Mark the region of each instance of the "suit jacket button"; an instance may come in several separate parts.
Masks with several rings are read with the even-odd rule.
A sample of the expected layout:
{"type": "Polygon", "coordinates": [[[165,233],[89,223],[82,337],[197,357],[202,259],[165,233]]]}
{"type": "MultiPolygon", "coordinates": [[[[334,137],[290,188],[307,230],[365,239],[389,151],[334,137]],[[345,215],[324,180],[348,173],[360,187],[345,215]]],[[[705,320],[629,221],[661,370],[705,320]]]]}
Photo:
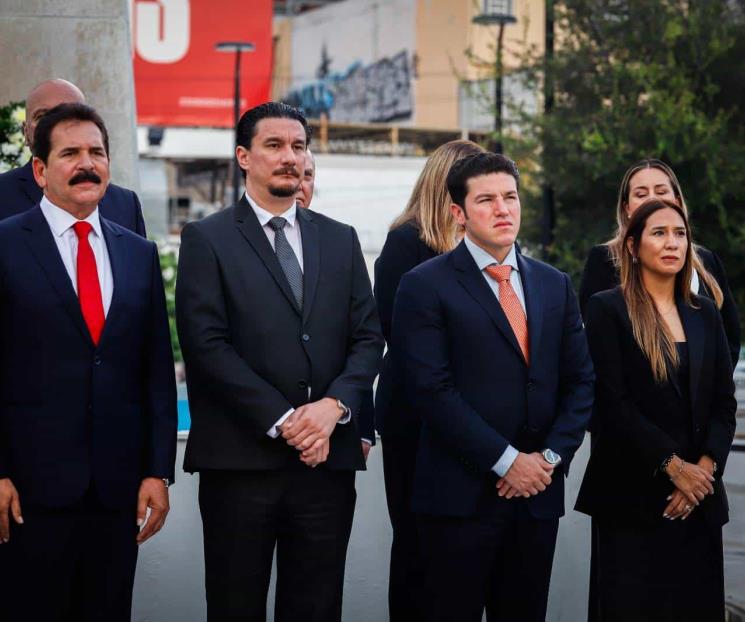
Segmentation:
{"type": "Polygon", "coordinates": [[[94,364],[96,365],[100,365],[102,362],[100,357],[96,356],[94,359],[94,364]]]}
{"type": "Polygon", "coordinates": [[[299,380],[298,383],[298,388],[302,390],[303,390],[307,389],[308,385],[307,381],[303,380],[299,380]]]}
{"type": "Polygon", "coordinates": [[[528,382],[527,385],[527,390],[530,392],[534,391],[536,386],[534,382],[528,382]]]}
{"type": "Polygon", "coordinates": [[[308,334],[304,334],[302,335],[302,339],[304,342],[308,342],[310,340],[310,336],[308,334]]]}

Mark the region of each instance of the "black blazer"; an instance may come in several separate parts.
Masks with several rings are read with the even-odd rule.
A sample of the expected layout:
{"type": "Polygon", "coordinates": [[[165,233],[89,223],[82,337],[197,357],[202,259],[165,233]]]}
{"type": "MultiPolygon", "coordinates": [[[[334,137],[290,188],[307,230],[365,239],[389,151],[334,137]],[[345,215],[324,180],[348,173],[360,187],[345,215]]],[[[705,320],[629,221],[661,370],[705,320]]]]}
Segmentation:
{"type": "MultiPolygon", "coordinates": [[[[705,267],[717,282],[723,292],[723,304],[720,311],[723,321],[733,368],[737,364],[740,352],[741,336],[741,331],[737,308],[726,275],[722,262],[716,254],[703,247],[697,245],[696,249],[705,267]]],[[[579,302],[584,317],[588,299],[595,293],[611,289],[619,285],[619,276],[606,245],[599,245],[592,248],[589,254],[584,268],[579,291],[579,302]]],[[[698,293],[712,299],[712,295],[701,281],[700,289],[698,293]]]]}
{"type": "Polygon", "coordinates": [[[307,209],[297,209],[304,259],[304,308],[299,312],[285,275],[255,214],[244,196],[238,204],[183,228],[176,291],[177,326],[185,363],[192,424],[183,467],[189,472],[211,469],[261,470],[300,464],[296,451],[281,438],[271,439],[266,432],[288,409],[328,396],[339,399],[352,409],[353,419],[347,424],[335,426],[326,467],[338,469],[365,469],[357,420],[364,392],[369,391],[380,364],[383,342],[367,271],[355,229],[307,209]]]}
{"type": "Polygon", "coordinates": [[[615,520],[652,522],[661,520],[667,497],[674,489],[666,474],[658,470],[663,461],[674,452],[689,462],[695,462],[704,454],[710,454],[718,465],[714,494],[704,501],[701,508],[711,523],[721,525],[728,520],[727,498],[721,480],[734,434],[736,404],[731,362],[721,317],[710,299],[694,295],[695,309],[679,300],[677,305],[688,343],[690,370],[689,384],[690,402],[685,404],[677,383],[655,384],[648,360],[636,343],[621,291],[619,287],[592,296],[586,308],[586,330],[596,373],[596,396],[593,426],[594,447],[577,500],[576,509],[592,516],[615,520]],[[679,415],[686,408],[690,408],[690,420],[679,415]]]}
{"type": "Polygon", "coordinates": [[[535,518],[557,518],[564,513],[564,487],[563,476],[583,438],[592,407],[593,371],[577,303],[568,276],[537,260],[517,254],[527,311],[530,361],[527,365],[505,313],[463,242],[456,249],[421,264],[402,277],[396,297],[393,320],[392,348],[395,373],[402,374],[408,397],[422,423],[412,498],[413,511],[435,515],[476,516],[500,501],[495,487],[497,477],[491,470],[509,444],[525,453],[551,447],[564,461],[547,490],[528,500],[529,511],[535,518]]]}
{"type": "Polygon", "coordinates": [[[437,252],[429,247],[420,239],[418,228],[412,223],[407,223],[389,231],[380,256],[375,263],[375,277],[374,292],[382,329],[388,348],[384,357],[375,398],[375,421],[377,430],[383,435],[418,435],[419,425],[413,409],[407,402],[402,378],[394,373],[391,352],[391,329],[395,295],[402,277],[407,272],[425,261],[437,256],[437,252]]]}
{"type": "MultiPolygon", "coordinates": [[[[41,189],[35,181],[30,160],[23,166],[0,174],[0,220],[28,210],[35,206],[41,199],[43,194],[41,189]]],[[[132,191],[110,183],[99,205],[99,211],[101,216],[141,236],[146,238],[146,231],[139,200],[136,194],[132,191]]]]}
{"type": "Polygon", "coordinates": [[[0,477],[10,476],[18,489],[22,503],[54,507],[68,506],[81,499],[92,483],[101,501],[111,507],[134,507],[141,479],[148,476],[172,479],[176,452],[176,389],[166,304],[156,245],[101,217],[101,224],[113,272],[113,297],[98,347],[92,341],[77,298],[42,210],[38,207],[0,222],[0,477]]]}

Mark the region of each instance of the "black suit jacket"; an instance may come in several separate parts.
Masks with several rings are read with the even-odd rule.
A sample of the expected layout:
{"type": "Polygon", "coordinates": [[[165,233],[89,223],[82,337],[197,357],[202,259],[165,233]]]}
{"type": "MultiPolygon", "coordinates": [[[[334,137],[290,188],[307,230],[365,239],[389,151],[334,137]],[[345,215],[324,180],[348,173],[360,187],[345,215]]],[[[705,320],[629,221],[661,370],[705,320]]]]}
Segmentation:
{"type": "MultiPolygon", "coordinates": [[[[27,211],[36,205],[41,200],[43,193],[34,178],[31,160],[23,166],[0,174],[0,220],[27,211]]],[[[99,205],[99,211],[101,216],[145,238],[146,232],[140,202],[135,192],[110,183],[99,205]]]]}
{"type": "Polygon", "coordinates": [[[80,309],[80,304],[44,215],[39,206],[0,222],[0,477],[9,476],[18,488],[22,504],[58,507],[68,506],[79,500],[93,483],[100,501],[111,507],[134,507],[141,478],[149,476],[173,479],[176,444],[176,389],[166,305],[156,245],[101,217],[101,224],[111,263],[114,285],[113,297],[98,347],[93,343],[80,309]]]}
{"type": "Polygon", "coordinates": [[[673,487],[666,474],[658,470],[663,461],[673,453],[694,464],[704,454],[712,455],[718,466],[714,494],[703,501],[701,509],[712,523],[720,525],[727,521],[727,499],[721,480],[735,429],[736,400],[728,347],[720,316],[711,300],[701,296],[694,296],[695,309],[679,300],[677,304],[688,344],[690,367],[689,381],[690,401],[686,405],[675,381],[662,385],[655,384],[648,360],[635,341],[621,289],[615,288],[592,296],[586,308],[586,329],[597,378],[593,437],[595,444],[575,508],[587,514],[612,520],[641,521],[659,521],[673,487]],[[690,408],[691,418],[680,417],[685,408],[690,408]]]}
{"type": "Polygon", "coordinates": [[[509,444],[521,451],[532,452],[548,447],[559,453],[564,461],[547,490],[528,500],[529,511],[535,518],[557,518],[564,513],[564,484],[562,476],[582,441],[592,406],[593,371],[576,299],[567,276],[552,267],[518,253],[517,257],[527,310],[530,362],[527,366],[506,315],[463,242],[456,249],[417,266],[402,277],[395,300],[392,341],[395,372],[403,375],[409,401],[422,421],[412,503],[414,511],[436,515],[473,516],[503,500],[497,500],[496,477],[491,470],[509,444]]]}
{"type": "Polygon", "coordinates": [[[407,272],[425,261],[437,256],[437,252],[425,244],[420,238],[418,228],[412,223],[407,223],[389,231],[381,253],[375,263],[374,292],[383,333],[389,348],[384,357],[375,398],[375,422],[377,430],[383,435],[418,435],[419,427],[418,419],[414,414],[414,408],[408,404],[404,388],[403,378],[394,373],[391,351],[391,332],[395,295],[402,277],[407,272]]]}
{"type": "MultiPolygon", "coordinates": [[[[737,308],[726,275],[722,262],[716,254],[703,247],[697,245],[696,249],[705,267],[714,278],[722,290],[723,296],[723,303],[720,311],[723,321],[733,368],[737,363],[739,358],[741,341],[741,331],[737,308]]],[[[588,256],[584,269],[580,285],[579,296],[580,307],[584,317],[587,303],[592,295],[599,292],[611,289],[619,285],[619,276],[606,245],[599,245],[592,248],[588,256]]],[[[711,294],[702,282],[698,293],[713,299],[711,294]]]]}
{"type": "Polygon", "coordinates": [[[364,469],[357,418],[363,394],[370,391],[384,347],[368,275],[355,230],[308,209],[297,209],[304,259],[304,308],[299,312],[280,263],[245,196],[238,204],[183,228],[176,293],[178,331],[185,362],[192,424],[183,467],[188,471],[211,469],[272,469],[299,463],[297,452],[281,438],[271,439],[266,432],[288,409],[328,396],[339,399],[352,409],[353,419],[348,424],[335,426],[326,467],[340,469],[364,469]]]}

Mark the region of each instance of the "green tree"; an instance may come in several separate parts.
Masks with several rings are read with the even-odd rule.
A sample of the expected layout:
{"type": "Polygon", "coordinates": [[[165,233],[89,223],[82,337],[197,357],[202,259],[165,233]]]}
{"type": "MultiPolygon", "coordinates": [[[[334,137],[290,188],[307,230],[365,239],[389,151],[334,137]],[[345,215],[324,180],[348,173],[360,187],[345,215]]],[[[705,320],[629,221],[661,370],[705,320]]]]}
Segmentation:
{"type": "MultiPolygon", "coordinates": [[[[697,2],[686,0],[567,0],[555,3],[556,43],[553,61],[547,66],[533,51],[525,55],[526,80],[539,93],[547,70],[554,86],[554,105],[551,113],[522,117],[522,133],[512,141],[526,145],[543,145],[532,152],[534,160],[541,162],[540,175],[554,188],[556,209],[555,240],[548,250],[551,262],[571,273],[577,285],[589,247],[609,238],[614,228],[614,209],[623,172],[634,162],[644,157],[658,157],[671,165],[679,177],[689,206],[696,241],[721,255],[741,310],[745,311],[745,95],[745,1],[724,0],[697,2]]],[[[535,193],[526,197],[531,213],[540,213],[540,196],[535,193]]],[[[527,242],[538,243],[537,228],[526,229],[527,242]]]]}

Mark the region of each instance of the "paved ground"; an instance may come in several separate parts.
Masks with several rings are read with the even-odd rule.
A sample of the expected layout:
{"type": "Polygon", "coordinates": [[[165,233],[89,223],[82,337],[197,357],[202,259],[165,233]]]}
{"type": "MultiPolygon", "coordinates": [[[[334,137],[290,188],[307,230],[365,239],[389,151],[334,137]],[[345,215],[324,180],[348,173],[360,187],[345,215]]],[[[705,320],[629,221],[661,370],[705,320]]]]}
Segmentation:
{"type": "MultiPolygon", "coordinates": [[[[203,622],[205,618],[201,525],[197,505],[197,477],[181,474],[172,491],[172,511],[166,529],[141,549],[136,583],[133,621],[141,622],[203,622]]],[[[357,480],[358,500],[354,526],[349,549],[345,588],[344,619],[356,622],[385,622],[386,608],[387,569],[390,534],[383,487],[380,447],[372,451],[368,472],[360,474],[357,480]]],[[[587,581],[589,562],[589,521],[582,515],[570,510],[561,523],[549,603],[548,622],[579,622],[586,619],[587,581]]],[[[745,453],[732,453],[725,478],[730,500],[732,521],[725,529],[725,569],[728,599],[745,605],[745,453]]],[[[567,507],[571,509],[586,462],[588,442],[586,441],[573,464],[568,484],[567,507]]],[[[178,461],[182,460],[184,443],[180,440],[178,461]]],[[[271,602],[268,619],[272,619],[271,602]]]]}

